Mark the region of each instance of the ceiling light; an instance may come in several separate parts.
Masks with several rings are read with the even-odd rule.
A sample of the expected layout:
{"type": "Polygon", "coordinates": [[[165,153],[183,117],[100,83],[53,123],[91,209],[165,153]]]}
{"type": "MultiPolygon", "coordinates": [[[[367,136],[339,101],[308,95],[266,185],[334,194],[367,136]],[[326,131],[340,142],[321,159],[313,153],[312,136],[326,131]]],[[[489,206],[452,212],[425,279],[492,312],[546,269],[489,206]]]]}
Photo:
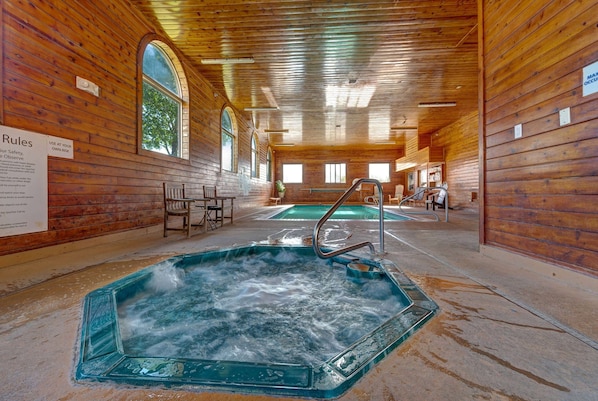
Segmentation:
{"type": "Polygon", "coordinates": [[[276,111],[280,109],[277,107],[247,107],[243,110],[248,111],[276,111]]]}
{"type": "Polygon", "coordinates": [[[201,63],[204,64],[218,64],[222,65],[239,64],[249,64],[254,63],[254,59],[251,57],[248,57],[244,58],[211,58],[201,59],[201,63]]]}
{"type": "Polygon", "coordinates": [[[281,143],[279,144],[274,144],[274,146],[283,147],[292,147],[296,145],[293,143],[281,143]]]}
{"type": "Polygon", "coordinates": [[[451,107],[456,106],[456,102],[421,102],[423,103],[419,103],[418,107],[422,108],[441,107],[451,107]]]}
{"type": "Polygon", "coordinates": [[[416,126],[396,126],[389,129],[392,131],[403,131],[412,130],[416,130],[419,128],[416,126]]]}
{"type": "Polygon", "coordinates": [[[267,133],[287,133],[290,131],[287,129],[265,129],[264,131],[267,133]]]}
{"type": "Polygon", "coordinates": [[[326,87],[326,107],[347,108],[363,108],[367,107],[376,89],[375,85],[367,84],[369,85],[351,85],[345,84],[340,86],[330,85],[326,87]]]}

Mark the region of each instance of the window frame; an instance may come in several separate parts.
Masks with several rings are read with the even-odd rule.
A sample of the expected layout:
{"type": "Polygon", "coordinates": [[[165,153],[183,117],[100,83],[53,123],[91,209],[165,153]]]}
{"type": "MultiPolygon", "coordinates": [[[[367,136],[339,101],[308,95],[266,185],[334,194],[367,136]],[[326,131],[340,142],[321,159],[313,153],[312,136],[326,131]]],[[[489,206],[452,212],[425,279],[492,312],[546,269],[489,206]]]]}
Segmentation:
{"type": "Polygon", "coordinates": [[[238,147],[237,143],[238,139],[236,118],[234,112],[231,107],[227,106],[222,109],[220,121],[220,167],[221,171],[225,171],[233,173],[237,173],[238,159],[237,151],[238,147]],[[230,170],[224,164],[225,160],[224,159],[225,142],[223,139],[225,135],[231,138],[232,143],[230,153],[230,170]],[[225,113],[229,117],[231,124],[231,131],[225,130],[223,123],[225,113]]]}
{"type": "Polygon", "coordinates": [[[188,82],[181,63],[173,49],[163,40],[157,35],[153,34],[149,34],[140,41],[137,57],[138,83],[137,98],[138,105],[137,144],[137,153],[159,158],[163,157],[171,160],[176,159],[189,162],[189,103],[188,82]],[[171,155],[165,152],[154,149],[145,148],[143,144],[144,136],[144,118],[143,114],[144,96],[144,87],[145,83],[149,85],[154,89],[159,91],[168,98],[178,103],[178,109],[177,136],[179,144],[178,155],[171,155]],[[158,50],[167,61],[176,81],[175,83],[179,92],[178,96],[165,86],[144,73],[143,64],[145,53],[149,44],[158,50]]]}
{"type": "Polygon", "coordinates": [[[387,183],[391,182],[391,170],[390,163],[386,162],[377,162],[375,163],[368,163],[368,178],[373,179],[377,179],[382,183],[387,183]],[[376,177],[372,177],[372,166],[375,165],[385,165],[388,169],[388,176],[386,179],[382,180],[376,177]]]}
{"type": "Polygon", "coordinates": [[[346,163],[325,163],[325,168],[324,175],[325,173],[324,182],[327,184],[337,184],[346,183],[347,174],[346,173],[346,163]]]}
{"type": "Polygon", "coordinates": [[[268,182],[272,182],[274,173],[273,168],[273,155],[272,148],[268,147],[266,155],[266,181],[268,182]]]}
{"type": "Polygon", "coordinates": [[[283,163],[282,166],[282,180],[285,184],[289,183],[294,184],[303,184],[303,174],[304,172],[302,163],[283,163]],[[301,174],[300,180],[299,181],[290,179],[291,178],[287,176],[290,172],[285,171],[287,166],[289,167],[292,166],[300,166],[301,174]]]}
{"type": "Polygon", "coordinates": [[[250,141],[250,150],[251,154],[250,167],[250,174],[251,178],[259,178],[259,139],[258,134],[254,132],[251,136],[250,141]]]}

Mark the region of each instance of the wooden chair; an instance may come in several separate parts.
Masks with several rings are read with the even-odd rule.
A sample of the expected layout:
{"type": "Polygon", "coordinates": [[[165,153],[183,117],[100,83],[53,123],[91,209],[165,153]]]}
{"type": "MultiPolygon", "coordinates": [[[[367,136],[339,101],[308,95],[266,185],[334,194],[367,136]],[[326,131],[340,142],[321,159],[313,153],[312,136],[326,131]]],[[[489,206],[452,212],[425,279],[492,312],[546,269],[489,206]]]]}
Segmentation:
{"type": "Polygon", "coordinates": [[[403,198],[403,196],[404,186],[400,184],[395,186],[395,192],[394,197],[390,194],[388,195],[389,199],[389,206],[394,201],[396,201],[398,206],[403,198]]]}
{"type": "Polygon", "coordinates": [[[218,204],[217,188],[214,186],[203,186],[203,195],[205,199],[210,199],[210,201],[207,205],[206,218],[209,225],[212,230],[216,228],[219,221],[221,226],[223,225],[223,206],[220,204],[218,204]]]}
{"type": "MultiPolygon", "coordinates": [[[[186,197],[184,184],[176,185],[169,185],[163,182],[164,219],[164,237],[167,237],[169,231],[186,231],[187,237],[191,236],[192,221],[192,217],[199,212],[203,213],[205,219],[205,212],[202,208],[196,207],[194,200],[186,197]],[[176,227],[169,227],[168,221],[170,216],[182,218],[182,226],[176,227]]],[[[199,226],[203,222],[203,218],[200,223],[194,226],[199,226]]]]}

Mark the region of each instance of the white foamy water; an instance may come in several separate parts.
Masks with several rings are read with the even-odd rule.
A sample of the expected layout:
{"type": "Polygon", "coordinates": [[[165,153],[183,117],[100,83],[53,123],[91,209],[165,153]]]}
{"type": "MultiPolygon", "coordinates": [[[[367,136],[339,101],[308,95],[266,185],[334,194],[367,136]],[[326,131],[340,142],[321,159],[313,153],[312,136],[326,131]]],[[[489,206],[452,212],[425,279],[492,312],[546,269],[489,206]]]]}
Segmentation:
{"type": "Polygon", "coordinates": [[[386,280],[363,280],[347,279],[344,266],[330,264],[315,257],[306,258],[295,253],[286,251],[275,254],[265,253],[248,257],[238,257],[181,269],[159,269],[149,282],[146,293],[119,305],[119,324],[126,354],[140,356],[172,357],[269,363],[292,363],[316,365],[335,355],[397,313],[405,307],[399,303],[401,298],[393,292],[391,283],[386,280]]]}

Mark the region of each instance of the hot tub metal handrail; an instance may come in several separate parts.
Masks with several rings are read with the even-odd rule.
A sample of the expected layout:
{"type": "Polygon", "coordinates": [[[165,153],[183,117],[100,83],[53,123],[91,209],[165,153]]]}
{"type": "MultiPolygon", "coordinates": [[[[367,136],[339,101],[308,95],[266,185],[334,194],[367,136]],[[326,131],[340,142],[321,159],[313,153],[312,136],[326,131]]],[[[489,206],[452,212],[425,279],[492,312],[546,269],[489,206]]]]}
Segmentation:
{"type": "Polygon", "coordinates": [[[372,183],[376,185],[378,189],[379,223],[380,249],[380,254],[384,254],[384,218],[383,199],[384,199],[382,186],[377,179],[362,178],[355,181],[351,187],[344,192],[344,193],[333,205],[315,225],[313,231],[313,243],[312,245],[315,252],[320,258],[327,259],[365,246],[369,247],[371,254],[376,254],[375,247],[371,242],[367,241],[362,242],[329,252],[323,252],[320,248],[318,244],[319,231],[323,225],[332,215],[350,196],[362,183],[372,183]]]}

